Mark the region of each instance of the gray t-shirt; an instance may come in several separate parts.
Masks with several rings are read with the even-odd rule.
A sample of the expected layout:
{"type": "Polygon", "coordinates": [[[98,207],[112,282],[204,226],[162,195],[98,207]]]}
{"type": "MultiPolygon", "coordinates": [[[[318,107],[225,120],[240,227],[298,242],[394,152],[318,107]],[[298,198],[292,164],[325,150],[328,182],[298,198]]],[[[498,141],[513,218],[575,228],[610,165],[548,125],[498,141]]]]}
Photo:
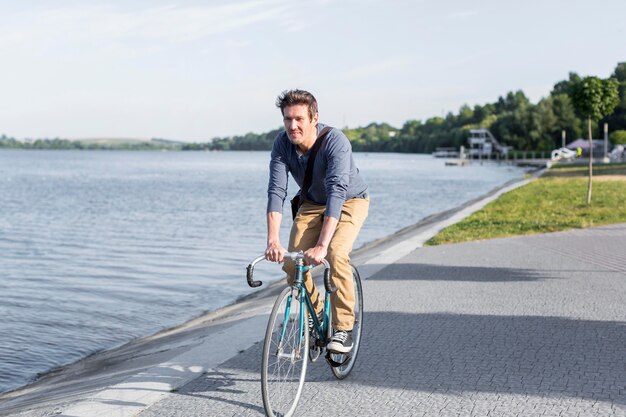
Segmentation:
{"type": "MultiPolygon", "coordinates": [[[[318,151],[313,169],[312,182],[305,199],[313,203],[326,206],[325,215],[339,219],[344,202],[351,198],[368,198],[368,186],[360,175],[353,159],[351,144],[341,130],[332,127],[318,151]]],[[[288,172],[292,175],[297,184],[302,188],[310,150],[300,156],[284,131],[283,131],[276,137],[271,154],[267,212],[282,212],[283,204],[287,194],[288,172]]],[[[325,125],[318,123],[317,129],[318,135],[325,125]]]]}

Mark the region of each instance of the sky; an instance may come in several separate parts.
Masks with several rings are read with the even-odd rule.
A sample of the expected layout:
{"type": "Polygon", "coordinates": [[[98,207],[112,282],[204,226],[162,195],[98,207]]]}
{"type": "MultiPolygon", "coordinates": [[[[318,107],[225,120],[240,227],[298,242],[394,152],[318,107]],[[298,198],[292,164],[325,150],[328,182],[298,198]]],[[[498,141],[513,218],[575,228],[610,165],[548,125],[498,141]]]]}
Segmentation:
{"type": "Polygon", "coordinates": [[[298,88],[310,91],[318,99],[321,122],[338,127],[356,127],[384,121],[396,127],[411,119],[421,120],[457,111],[461,106],[493,102],[510,91],[523,90],[534,103],[548,95],[556,82],[567,78],[571,70],[581,75],[610,76],[618,62],[626,62],[626,2],[620,0],[435,1],[431,0],[262,0],[200,1],[126,0],[114,1],[0,0],[0,134],[18,138],[163,138],[187,141],[203,141],[250,132],[261,133],[281,126],[282,118],[274,103],[282,90],[298,88]]]}

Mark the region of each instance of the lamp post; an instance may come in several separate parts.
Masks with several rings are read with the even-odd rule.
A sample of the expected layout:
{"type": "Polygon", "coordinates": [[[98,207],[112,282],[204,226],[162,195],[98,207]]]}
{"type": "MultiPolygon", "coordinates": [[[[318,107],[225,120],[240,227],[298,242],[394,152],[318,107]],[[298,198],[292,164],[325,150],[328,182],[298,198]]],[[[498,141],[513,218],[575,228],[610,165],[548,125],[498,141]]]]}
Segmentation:
{"type": "Polygon", "coordinates": [[[605,163],[609,163],[610,161],[609,157],[608,156],[608,123],[604,123],[604,153],[603,162],[605,163]]]}

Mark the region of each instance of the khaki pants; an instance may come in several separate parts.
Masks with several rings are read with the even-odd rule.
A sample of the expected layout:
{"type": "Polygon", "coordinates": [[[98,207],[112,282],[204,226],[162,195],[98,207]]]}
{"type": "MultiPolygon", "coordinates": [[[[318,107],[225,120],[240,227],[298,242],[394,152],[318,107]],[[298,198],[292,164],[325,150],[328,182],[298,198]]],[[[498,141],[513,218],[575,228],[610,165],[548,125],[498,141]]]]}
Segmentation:
{"type": "MultiPolygon", "coordinates": [[[[331,297],[333,329],[338,330],[352,330],[354,323],[354,288],[349,255],[356,237],[368,214],[369,199],[356,198],[345,201],[338,224],[329,246],[327,257],[331,267],[332,281],[337,290],[331,297]]],[[[318,205],[305,201],[300,208],[292,226],[288,248],[290,252],[295,251],[306,250],[316,245],[322,228],[325,209],[324,205],[318,205]]],[[[305,286],[317,313],[323,310],[323,301],[308,271],[304,277],[305,286]]],[[[286,259],[283,268],[288,275],[289,284],[292,283],[295,270],[295,262],[286,259]]]]}

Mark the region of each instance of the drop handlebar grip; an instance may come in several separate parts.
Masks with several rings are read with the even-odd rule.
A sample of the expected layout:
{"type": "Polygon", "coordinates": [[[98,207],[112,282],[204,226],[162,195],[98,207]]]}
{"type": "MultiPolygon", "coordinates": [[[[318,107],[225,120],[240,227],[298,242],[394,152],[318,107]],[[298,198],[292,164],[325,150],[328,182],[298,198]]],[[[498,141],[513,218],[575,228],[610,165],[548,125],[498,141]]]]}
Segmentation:
{"type": "Polygon", "coordinates": [[[247,282],[250,287],[254,288],[258,287],[262,285],[262,281],[258,280],[255,281],[253,278],[254,265],[260,261],[264,259],[264,256],[260,256],[247,266],[246,270],[246,274],[247,282]]]}
{"type": "Polygon", "coordinates": [[[335,293],[338,289],[332,285],[330,277],[330,267],[327,266],[329,265],[325,265],[326,267],[324,271],[324,285],[327,292],[331,293],[335,293]]]}

